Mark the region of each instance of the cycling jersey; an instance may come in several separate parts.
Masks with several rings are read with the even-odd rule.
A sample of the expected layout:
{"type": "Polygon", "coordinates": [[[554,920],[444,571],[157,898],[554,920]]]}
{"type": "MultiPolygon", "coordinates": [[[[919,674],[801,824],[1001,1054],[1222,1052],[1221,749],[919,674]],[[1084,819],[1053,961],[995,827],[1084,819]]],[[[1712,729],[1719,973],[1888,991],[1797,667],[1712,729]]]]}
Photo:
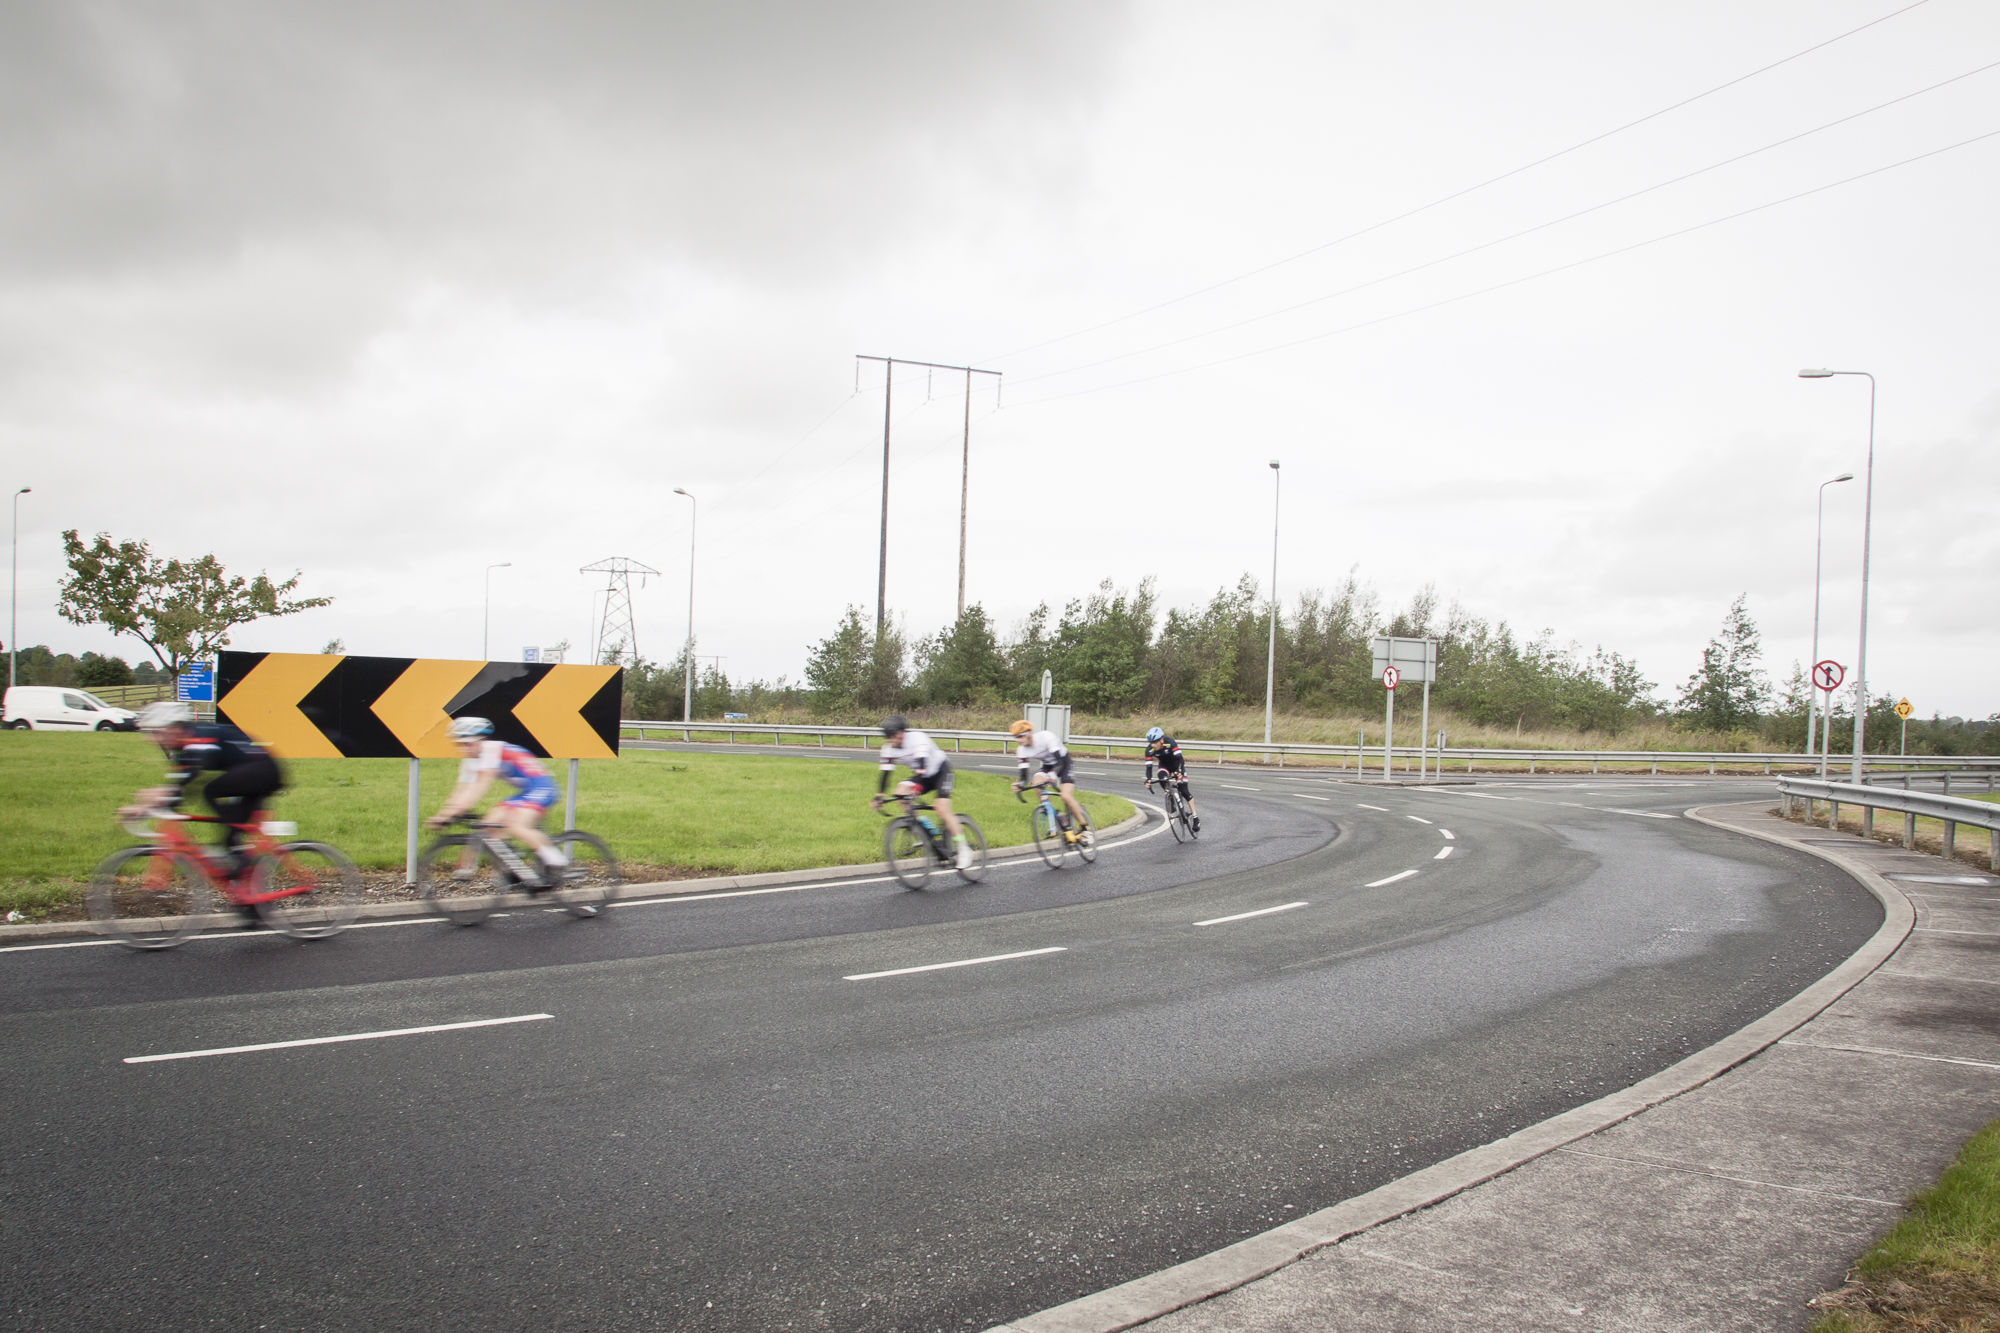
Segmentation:
{"type": "Polygon", "coordinates": [[[552,776],[537,757],[522,747],[498,740],[482,741],[478,756],[462,760],[458,780],[462,784],[474,783],[483,774],[491,773],[516,788],[515,794],[501,804],[509,806],[524,805],[545,809],[554,802],[558,793],[552,776]]]}
{"type": "Polygon", "coordinates": [[[250,767],[262,775],[267,769],[271,780],[268,790],[276,790],[280,785],[275,764],[268,752],[235,727],[221,724],[198,723],[186,729],[190,735],[178,750],[168,752],[169,769],[164,779],[173,792],[166,804],[170,807],[178,803],[187,784],[201,771],[225,773],[250,767]]]}
{"type": "Polygon", "coordinates": [[[1051,731],[1037,730],[1026,735],[1018,749],[1019,766],[1021,778],[1025,782],[1031,763],[1039,761],[1042,772],[1054,774],[1060,786],[1072,783],[1072,759],[1066,748],[1051,731]]]}
{"type": "Polygon", "coordinates": [[[1170,737],[1164,737],[1148,744],[1145,755],[1149,770],[1155,765],[1164,771],[1184,774],[1186,760],[1176,741],[1170,737]]]}
{"type": "Polygon", "coordinates": [[[892,739],[883,744],[880,754],[880,780],[877,790],[886,790],[893,770],[899,763],[909,768],[920,783],[932,782],[950,767],[946,753],[926,734],[913,728],[903,731],[901,744],[892,739]]]}

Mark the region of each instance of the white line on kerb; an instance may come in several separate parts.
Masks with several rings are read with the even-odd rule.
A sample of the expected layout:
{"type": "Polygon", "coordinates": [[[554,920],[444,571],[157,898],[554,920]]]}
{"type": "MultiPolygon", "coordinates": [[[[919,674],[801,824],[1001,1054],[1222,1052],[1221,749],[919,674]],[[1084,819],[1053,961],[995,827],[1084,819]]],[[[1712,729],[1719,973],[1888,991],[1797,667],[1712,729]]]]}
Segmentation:
{"type": "Polygon", "coordinates": [[[1433,859],[1445,859],[1452,853],[1452,846],[1442,846],[1438,851],[1433,859]]]}
{"type": "Polygon", "coordinates": [[[1363,803],[1357,803],[1357,808],[1383,812],[1388,812],[1387,808],[1375,806],[1363,803]]]}
{"type": "Polygon", "coordinates": [[[1381,887],[1416,875],[1420,872],[1416,869],[1410,869],[1384,879],[1370,883],[1364,886],[1370,888],[1381,887]]]}
{"type": "Polygon", "coordinates": [[[125,1057],[122,1063],[133,1064],[168,1061],[405,1036],[549,1020],[554,1015],[538,1013],[533,1014],[400,1029],[351,1034],[131,1057],[125,1057]]]}
{"type": "Polygon", "coordinates": [[[1435,822],[1412,815],[1406,815],[1406,818],[1413,820],[1413,821],[1430,825],[1435,822]]]}
{"type": "Polygon", "coordinates": [[[1445,839],[1451,839],[1455,840],[1455,836],[1450,830],[1440,828],[1439,831],[1445,839]]]}
{"type": "Polygon", "coordinates": [[[844,980],[855,981],[888,977],[956,968],[1067,951],[1066,947],[1054,946],[1025,951],[897,969],[844,976],[844,980]]]}
{"type": "Polygon", "coordinates": [[[1212,919],[1194,922],[1194,926],[1207,926],[1237,921],[1282,912],[1309,905],[1305,900],[1212,919]]]}

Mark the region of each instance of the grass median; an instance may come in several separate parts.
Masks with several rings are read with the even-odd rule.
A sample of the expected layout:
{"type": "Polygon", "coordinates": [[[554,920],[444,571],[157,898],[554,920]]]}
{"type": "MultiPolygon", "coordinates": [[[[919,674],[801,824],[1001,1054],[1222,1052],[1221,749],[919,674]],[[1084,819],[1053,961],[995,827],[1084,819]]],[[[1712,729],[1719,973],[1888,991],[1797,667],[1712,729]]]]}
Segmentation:
{"type": "Polygon", "coordinates": [[[1904,1217],[1856,1264],[1842,1290],[1819,1297],[1813,1306],[1827,1312],[1811,1326],[1810,1333],[1916,1333],[1917,1329],[1942,1333],[2000,1328],[2000,1121],[1993,1122],[1969,1140],[1935,1187],[1912,1196],[1904,1217]]]}
{"type": "MultiPolygon", "coordinates": [[[[607,840],[623,862],[664,872],[755,873],[879,860],[883,821],[866,807],[877,781],[874,767],[819,758],[633,751],[614,759],[582,761],[579,774],[577,823],[607,840]]],[[[114,811],[140,787],[157,784],[164,766],[159,749],[135,733],[0,732],[0,780],[10,797],[1,811],[0,919],[13,910],[32,920],[71,915],[78,889],[102,857],[132,840],[112,822],[114,811]]],[[[299,760],[286,765],[290,787],[273,803],[273,817],[298,821],[301,836],[334,843],[365,868],[398,869],[403,866],[408,760],[299,760]]],[[[979,821],[991,846],[1027,841],[1027,807],[1016,802],[1006,776],[960,769],[954,805],[979,821]]],[[[431,759],[420,768],[421,804],[426,814],[438,808],[455,778],[456,761],[431,759]]],[[[1131,814],[1130,802],[1109,794],[1083,793],[1099,826],[1112,825],[1131,814]]],[[[546,822],[560,828],[560,807],[546,822]]]]}

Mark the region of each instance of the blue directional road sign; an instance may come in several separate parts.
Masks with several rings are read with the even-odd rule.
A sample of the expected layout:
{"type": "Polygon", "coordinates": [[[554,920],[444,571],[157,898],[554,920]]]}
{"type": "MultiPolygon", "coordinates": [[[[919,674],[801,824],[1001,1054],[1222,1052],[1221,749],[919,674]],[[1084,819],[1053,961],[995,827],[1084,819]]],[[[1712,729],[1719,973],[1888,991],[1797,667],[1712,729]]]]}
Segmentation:
{"type": "Polygon", "coordinates": [[[211,663],[189,663],[182,674],[176,678],[176,699],[181,702],[214,702],[214,669],[211,663]]]}

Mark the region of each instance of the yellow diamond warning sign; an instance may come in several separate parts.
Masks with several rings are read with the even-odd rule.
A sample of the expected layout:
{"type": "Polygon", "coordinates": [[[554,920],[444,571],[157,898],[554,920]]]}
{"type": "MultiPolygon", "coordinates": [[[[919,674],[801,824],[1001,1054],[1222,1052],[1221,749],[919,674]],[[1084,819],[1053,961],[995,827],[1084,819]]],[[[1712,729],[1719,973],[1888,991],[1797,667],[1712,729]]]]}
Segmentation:
{"type": "Polygon", "coordinates": [[[1914,711],[1913,707],[1907,698],[1902,698],[1895,706],[1894,710],[1899,717],[1906,720],[1914,711]]]}
{"type": "Polygon", "coordinates": [[[454,757],[447,731],[452,718],[477,715],[493,722],[496,736],[549,759],[616,757],[623,673],[621,667],[302,654],[222,652],[217,671],[218,714],[282,757],[454,757]]]}

